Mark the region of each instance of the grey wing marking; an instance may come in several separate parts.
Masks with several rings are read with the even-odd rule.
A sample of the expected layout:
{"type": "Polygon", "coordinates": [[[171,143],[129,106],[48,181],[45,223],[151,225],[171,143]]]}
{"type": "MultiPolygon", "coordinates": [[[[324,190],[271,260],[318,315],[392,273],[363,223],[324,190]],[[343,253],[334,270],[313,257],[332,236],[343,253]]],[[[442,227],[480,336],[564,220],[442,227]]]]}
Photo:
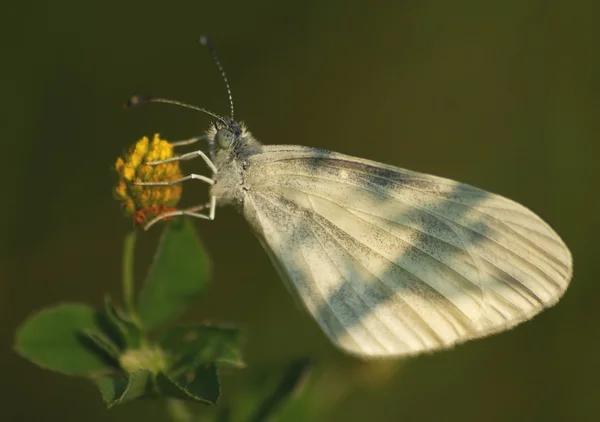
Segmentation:
{"type": "Polygon", "coordinates": [[[564,291],[571,277],[571,255],[553,230],[531,211],[512,201],[467,185],[343,155],[299,147],[265,147],[265,153],[252,157],[246,177],[248,188],[246,216],[284,278],[333,342],[352,353],[371,356],[408,354],[443,347],[505,329],[528,318],[557,301],[564,291]]]}

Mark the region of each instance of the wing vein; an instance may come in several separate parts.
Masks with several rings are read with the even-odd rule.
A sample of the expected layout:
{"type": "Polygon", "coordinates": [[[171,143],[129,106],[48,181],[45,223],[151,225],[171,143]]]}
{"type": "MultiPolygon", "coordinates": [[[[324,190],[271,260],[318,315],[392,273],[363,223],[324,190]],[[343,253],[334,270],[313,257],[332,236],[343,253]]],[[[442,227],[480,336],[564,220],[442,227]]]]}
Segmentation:
{"type": "MultiPolygon", "coordinates": [[[[322,302],[330,309],[331,313],[336,319],[340,325],[353,339],[356,344],[361,344],[352,332],[348,331],[344,323],[331,304],[327,296],[326,298],[321,289],[317,289],[322,299],[322,302]]],[[[259,192],[254,192],[268,202],[273,206],[278,208],[284,212],[284,213],[291,214],[288,210],[272,200],[269,196],[259,192]]],[[[312,279],[316,281],[317,279],[312,269],[307,260],[306,256],[302,247],[299,248],[299,250],[306,267],[310,273],[312,279]]],[[[365,330],[371,337],[385,349],[386,349],[372,334],[369,330],[365,330]]],[[[355,315],[358,321],[359,317],[351,307],[348,307],[355,315]]],[[[336,335],[335,332],[330,332],[331,337],[335,339],[336,335]]],[[[313,236],[319,241],[318,239],[313,232],[313,236]]],[[[287,271],[291,273],[289,267],[287,271]]],[[[326,325],[325,320],[322,324],[326,325]]],[[[281,258],[280,261],[285,262],[281,258]]],[[[289,277],[294,281],[293,277],[289,277]]],[[[318,286],[318,282],[314,284],[318,286]]]]}
{"type": "MultiPolygon", "coordinates": [[[[506,251],[511,255],[517,257],[531,268],[535,268],[536,272],[544,276],[546,280],[555,285],[558,289],[562,290],[561,286],[543,270],[536,265],[505,246],[499,243],[495,240],[476,230],[449,218],[415,204],[415,203],[404,198],[400,198],[395,195],[391,195],[387,192],[376,189],[368,189],[364,186],[344,181],[348,185],[379,194],[383,194],[386,196],[391,196],[395,199],[411,206],[439,220],[443,219],[448,220],[469,231],[484,237],[506,251]]],[[[512,233],[527,243],[531,243],[526,238],[508,226],[500,220],[487,214],[483,213],[506,227],[512,233]]],[[[286,174],[287,176],[314,178],[320,179],[328,181],[333,181],[339,183],[339,179],[332,179],[319,176],[296,175],[286,174]]],[[[542,255],[547,256],[547,253],[534,244],[535,249],[538,253],[542,252],[542,255]]],[[[295,187],[289,187],[300,192],[307,193],[300,189],[295,187]]],[[[555,262],[564,265],[552,257],[550,258],[555,262]]],[[[373,185],[377,188],[379,186],[366,181],[369,185],[373,185]]],[[[540,282],[541,288],[546,289],[540,282]]],[[[312,192],[308,194],[314,195],[312,192]]]]}
{"type": "MultiPolygon", "coordinates": [[[[352,282],[348,280],[338,266],[336,262],[331,256],[327,250],[322,242],[316,234],[312,226],[308,225],[314,237],[320,245],[322,250],[325,254],[330,262],[344,281],[365,306],[370,310],[372,310],[370,306],[359,293],[355,288],[352,282]]],[[[380,344],[383,349],[389,351],[389,350],[376,336],[372,334],[370,330],[366,330],[376,342],[380,344]]],[[[403,341],[391,331],[388,326],[375,315],[382,325],[385,326],[388,331],[396,336],[398,340],[403,341]]],[[[310,203],[314,213],[317,214],[317,213],[311,200],[308,196],[309,203],[310,203]]],[[[356,317],[357,322],[361,320],[360,316],[352,310],[356,317]]],[[[350,306],[349,309],[353,309],[350,306]]]]}
{"type": "MultiPolygon", "coordinates": [[[[396,294],[393,288],[386,283],[365,266],[362,261],[353,254],[345,247],[343,245],[330,230],[317,220],[315,220],[345,252],[356,260],[364,270],[370,274],[384,286],[390,292],[406,306],[411,311],[412,315],[416,320],[416,323],[423,326],[427,332],[431,334],[433,338],[441,344],[445,344],[442,340],[424,319],[417,313],[415,309],[404,300],[401,296],[396,294]]],[[[372,251],[390,264],[399,268],[404,271],[406,270],[393,261],[387,258],[371,248],[354,238],[351,238],[358,244],[372,251]]],[[[414,334],[420,340],[425,348],[426,344],[421,335],[411,327],[407,325],[414,334]]],[[[427,283],[415,276],[419,281],[429,286],[427,283]]],[[[455,307],[451,302],[447,301],[447,302],[451,307],[455,307]]],[[[332,222],[319,214],[318,215],[333,224],[332,222]]],[[[436,291],[437,294],[441,295],[440,293],[436,291]]]]}

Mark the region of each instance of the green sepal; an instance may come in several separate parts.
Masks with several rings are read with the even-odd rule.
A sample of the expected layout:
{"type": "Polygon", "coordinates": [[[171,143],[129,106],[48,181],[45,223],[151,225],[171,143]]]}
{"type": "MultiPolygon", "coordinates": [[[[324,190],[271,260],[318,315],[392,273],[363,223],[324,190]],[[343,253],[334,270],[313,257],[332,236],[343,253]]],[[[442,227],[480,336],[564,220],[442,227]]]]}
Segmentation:
{"type": "Polygon", "coordinates": [[[171,363],[171,373],[185,372],[205,363],[218,363],[241,367],[245,365],[242,356],[242,346],[243,340],[240,330],[232,327],[205,325],[198,325],[194,326],[179,326],[170,328],[164,332],[159,342],[161,347],[169,356],[171,363]]]}
{"type": "Polygon", "coordinates": [[[201,243],[191,222],[186,219],[177,219],[166,225],[160,240],[155,257],[146,280],[141,290],[138,304],[139,314],[144,327],[151,328],[170,322],[184,313],[190,305],[198,299],[208,285],[209,263],[201,243]]]}
{"type": "Polygon", "coordinates": [[[109,356],[117,361],[118,361],[121,352],[118,346],[107,336],[103,333],[99,331],[91,329],[85,329],[83,334],[89,341],[95,345],[109,356]]]}
{"type": "Polygon", "coordinates": [[[153,376],[151,372],[142,370],[126,375],[115,377],[104,377],[96,380],[95,382],[101,393],[103,400],[108,408],[137,399],[150,396],[154,394],[153,381],[153,376]]]}
{"type": "Polygon", "coordinates": [[[105,310],[104,314],[105,320],[103,325],[104,331],[111,340],[122,350],[129,348],[135,349],[141,347],[141,340],[142,336],[140,328],[133,319],[133,316],[127,314],[113,302],[111,298],[107,295],[104,300],[105,306],[105,310]]]}
{"type": "Polygon", "coordinates": [[[159,373],[156,377],[156,387],[161,394],[168,397],[185,400],[200,402],[207,404],[216,404],[220,395],[220,383],[217,368],[215,364],[205,364],[197,367],[184,373],[177,375],[159,373]]]}

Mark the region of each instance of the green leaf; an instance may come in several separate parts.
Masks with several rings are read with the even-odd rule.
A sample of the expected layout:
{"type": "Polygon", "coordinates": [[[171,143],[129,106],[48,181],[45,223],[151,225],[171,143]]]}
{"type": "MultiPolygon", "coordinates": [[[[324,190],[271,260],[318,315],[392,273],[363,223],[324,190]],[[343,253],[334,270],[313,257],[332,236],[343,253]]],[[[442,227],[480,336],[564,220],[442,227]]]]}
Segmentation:
{"type": "Polygon", "coordinates": [[[245,373],[246,379],[238,384],[236,393],[230,402],[231,414],[228,420],[233,421],[255,422],[273,420],[292,420],[296,421],[307,420],[315,420],[314,415],[307,414],[307,410],[311,410],[315,406],[306,406],[307,395],[303,393],[306,380],[313,362],[308,359],[302,358],[290,362],[282,367],[253,368],[245,373]],[[297,417],[300,415],[309,417],[297,417]]]}
{"type": "Polygon", "coordinates": [[[215,362],[240,367],[244,366],[241,350],[242,338],[240,330],[232,327],[201,325],[196,326],[180,326],[171,328],[166,331],[159,342],[161,348],[170,355],[172,372],[184,372],[204,363],[215,362]]]}
{"type": "Polygon", "coordinates": [[[133,321],[132,317],[128,315],[121,309],[115,305],[111,298],[107,295],[105,298],[105,314],[102,322],[103,330],[114,343],[121,349],[132,348],[140,348],[142,335],[139,326],[133,321]]]}
{"type": "Polygon", "coordinates": [[[128,376],[114,377],[106,377],[96,380],[96,384],[101,392],[104,401],[108,408],[153,394],[152,374],[148,371],[140,371],[132,373],[128,376]]]}
{"type": "Polygon", "coordinates": [[[30,316],[19,328],[16,335],[15,348],[18,353],[27,359],[44,368],[70,375],[89,376],[115,368],[115,363],[106,352],[84,335],[85,331],[100,332],[98,312],[85,304],[67,303],[50,308],[44,309],[30,316]]]}
{"type": "Polygon", "coordinates": [[[304,381],[308,375],[311,365],[310,359],[299,359],[289,364],[283,372],[276,388],[262,403],[250,420],[252,422],[260,422],[268,420],[274,414],[300,390],[304,383],[304,381]]]}
{"type": "Polygon", "coordinates": [[[187,219],[178,219],[169,223],[164,230],[150,272],[140,293],[139,304],[139,311],[142,322],[145,327],[149,328],[169,322],[178,317],[187,309],[189,305],[198,299],[208,284],[208,261],[200,242],[192,225],[187,219]]]}
{"type": "Polygon", "coordinates": [[[216,364],[199,365],[200,366],[178,376],[170,375],[159,373],[156,378],[156,385],[159,391],[165,396],[183,400],[188,400],[200,402],[207,404],[216,404],[220,395],[220,384],[216,364]]]}

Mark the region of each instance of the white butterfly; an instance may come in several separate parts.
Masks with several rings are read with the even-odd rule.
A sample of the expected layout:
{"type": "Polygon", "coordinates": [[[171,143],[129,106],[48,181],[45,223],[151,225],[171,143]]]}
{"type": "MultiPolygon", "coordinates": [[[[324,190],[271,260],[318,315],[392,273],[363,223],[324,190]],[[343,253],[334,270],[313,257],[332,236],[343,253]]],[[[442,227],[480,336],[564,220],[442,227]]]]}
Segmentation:
{"type": "MultiPolygon", "coordinates": [[[[207,112],[218,120],[205,136],[178,143],[189,144],[205,138],[210,144],[210,158],[200,150],[154,164],[201,156],[213,171],[213,178],[193,174],[168,184],[194,178],[211,183],[211,201],[206,205],[162,215],[152,222],[172,215],[188,215],[213,220],[216,205],[233,205],[243,214],[292,293],[313,317],[334,344],[345,351],[363,357],[401,356],[449,347],[455,344],[508,329],[556,303],[567,287],[572,275],[572,258],[569,250],[552,228],[527,208],[506,198],[450,180],[310,147],[282,145],[262,146],[239,122],[207,112]],[[198,212],[209,207],[208,215],[198,212]]],[[[166,102],[195,107],[159,98],[132,97],[131,105],[146,102],[166,102]]]]}

